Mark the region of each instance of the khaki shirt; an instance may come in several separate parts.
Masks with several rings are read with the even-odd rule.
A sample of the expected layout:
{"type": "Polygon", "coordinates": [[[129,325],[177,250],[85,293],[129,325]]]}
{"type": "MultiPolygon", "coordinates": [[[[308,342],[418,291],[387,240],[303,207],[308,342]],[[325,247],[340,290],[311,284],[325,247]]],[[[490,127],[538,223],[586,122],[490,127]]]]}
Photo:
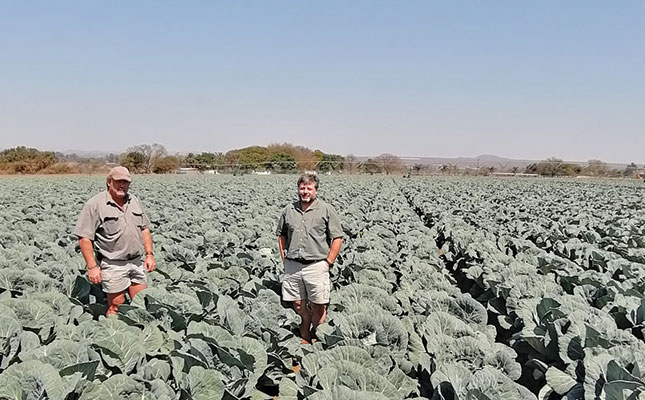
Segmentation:
{"type": "Polygon", "coordinates": [[[150,221],[144,212],[138,199],[134,196],[129,194],[122,210],[111,197],[107,190],[91,198],[84,206],[79,217],[73,233],[80,238],[86,238],[93,241],[95,250],[98,259],[119,260],[128,260],[142,256],[144,253],[143,240],[141,231],[149,227],[150,221]]]}
{"type": "Polygon", "coordinates": [[[285,249],[287,258],[297,260],[317,261],[326,259],[330,249],[331,240],[344,236],[339,216],[334,208],[322,200],[316,199],[307,210],[303,212],[299,201],[293,203],[284,208],[279,219],[275,235],[286,237],[285,249]]]}

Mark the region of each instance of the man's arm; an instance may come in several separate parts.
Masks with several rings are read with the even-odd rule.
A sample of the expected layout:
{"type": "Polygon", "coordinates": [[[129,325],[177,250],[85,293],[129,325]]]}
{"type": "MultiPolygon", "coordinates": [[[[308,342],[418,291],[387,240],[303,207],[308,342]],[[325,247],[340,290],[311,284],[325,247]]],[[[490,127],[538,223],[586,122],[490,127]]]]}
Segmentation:
{"type": "Polygon", "coordinates": [[[328,210],[329,214],[329,218],[327,224],[327,237],[331,238],[330,249],[326,261],[331,266],[335,260],[338,255],[341,248],[344,232],[343,232],[339,215],[333,207],[329,207],[328,210]]]}
{"type": "Polygon", "coordinates": [[[330,246],[330,250],[326,259],[326,262],[331,266],[334,262],[339,253],[340,250],[342,245],[342,237],[338,237],[333,239],[330,246]]]}
{"type": "Polygon", "coordinates": [[[286,236],[281,235],[281,236],[278,237],[278,241],[281,258],[284,263],[285,255],[285,250],[286,240],[286,236]]]}
{"type": "Polygon", "coordinates": [[[153,246],[151,234],[150,229],[146,228],[142,230],[142,235],[145,253],[146,254],[145,258],[144,267],[150,272],[154,270],[156,266],[156,262],[154,258],[153,251],[153,246]]]}
{"type": "Polygon", "coordinates": [[[79,244],[81,252],[85,260],[88,270],[88,277],[91,283],[97,284],[101,282],[101,271],[98,267],[94,255],[93,242],[89,239],[83,237],[79,239],[79,244]]]}
{"type": "Polygon", "coordinates": [[[287,237],[286,232],[287,234],[286,217],[285,219],[286,211],[284,208],[279,218],[276,230],[276,234],[278,237],[278,241],[281,259],[284,263],[284,261],[286,254],[285,254],[287,246],[287,237]]]}

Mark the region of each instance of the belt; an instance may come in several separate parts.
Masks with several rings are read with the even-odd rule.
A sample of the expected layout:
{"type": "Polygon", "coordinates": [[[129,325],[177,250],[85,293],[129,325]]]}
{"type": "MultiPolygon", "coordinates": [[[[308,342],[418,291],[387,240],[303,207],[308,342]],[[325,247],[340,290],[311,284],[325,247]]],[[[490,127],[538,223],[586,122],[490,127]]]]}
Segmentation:
{"type": "Polygon", "coordinates": [[[138,255],[140,256],[135,256],[131,258],[125,259],[111,259],[104,257],[96,257],[98,262],[104,261],[108,262],[112,261],[119,262],[128,262],[132,261],[139,260],[142,258],[142,255],[138,255]]]}
{"type": "Polygon", "coordinates": [[[303,264],[311,264],[319,262],[324,260],[325,259],[308,260],[300,258],[296,259],[290,258],[288,258],[289,260],[297,262],[303,264]]]}

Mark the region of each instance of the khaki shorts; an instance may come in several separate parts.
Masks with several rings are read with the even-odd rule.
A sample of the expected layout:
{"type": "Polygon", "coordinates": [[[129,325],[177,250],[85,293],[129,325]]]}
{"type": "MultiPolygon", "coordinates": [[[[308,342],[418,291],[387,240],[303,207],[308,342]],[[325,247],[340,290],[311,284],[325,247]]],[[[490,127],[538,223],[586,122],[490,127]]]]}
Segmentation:
{"type": "Polygon", "coordinates": [[[146,278],[144,272],[143,261],[139,259],[128,260],[124,261],[108,260],[103,259],[100,264],[102,284],[103,291],[107,293],[119,293],[124,291],[129,288],[132,283],[141,284],[146,284],[146,278]]]}
{"type": "Polygon", "coordinates": [[[284,262],[285,272],[282,284],[282,296],[284,301],[292,301],[308,299],[311,303],[318,304],[328,304],[330,296],[330,277],[328,264],[324,260],[307,264],[285,258],[284,262]]]}

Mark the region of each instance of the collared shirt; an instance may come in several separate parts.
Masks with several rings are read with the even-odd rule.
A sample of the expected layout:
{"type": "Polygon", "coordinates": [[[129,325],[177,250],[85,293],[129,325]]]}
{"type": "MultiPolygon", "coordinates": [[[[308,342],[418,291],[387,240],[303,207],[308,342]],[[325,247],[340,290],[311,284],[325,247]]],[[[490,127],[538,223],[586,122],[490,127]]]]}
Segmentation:
{"type": "Polygon", "coordinates": [[[340,218],[333,207],[320,199],[316,199],[304,213],[299,200],[284,208],[279,218],[276,235],[286,237],[285,247],[286,251],[286,258],[297,260],[317,261],[327,258],[332,240],[343,236],[340,218]]]}
{"type": "Polygon", "coordinates": [[[150,222],[147,216],[143,211],[139,200],[134,196],[129,194],[122,210],[114,201],[107,190],[91,198],[84,206],[79,217],[73,233],[80,238],[86,238],[93,241],[95,250],[99,259],[118,260],[128,260],[142,256],[144,253],[143,240],[141,231],[149,227],[150,222]]]}

